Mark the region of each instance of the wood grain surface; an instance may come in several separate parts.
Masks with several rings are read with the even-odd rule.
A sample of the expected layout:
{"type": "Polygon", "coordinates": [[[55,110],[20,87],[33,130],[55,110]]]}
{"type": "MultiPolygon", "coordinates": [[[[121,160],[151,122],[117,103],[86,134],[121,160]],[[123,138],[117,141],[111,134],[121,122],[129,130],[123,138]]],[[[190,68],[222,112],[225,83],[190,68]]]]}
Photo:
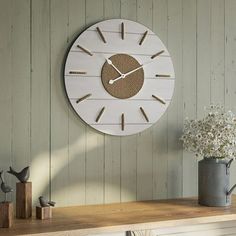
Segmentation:
{"type": "Polygon", "coordinates": [[[43,233],[46,235],[68,235],[69,231],[73,231],[74,235],[89,235],[97,233],[103,233],[127,231],[144,230],[163,227],[181,226],[191,224],[196,224],[225,221],[230,220],[236,220],[236,198],[234,195],[232,206],[224,208],[222,207],[209,207],[199,206],[196,199],[192,198],[154,201],[145,201],[126,203],[99,205],[83,206],[75,207],[57,208],[53,209],[53,218],[49,221],[38,221],[34,219],[22,221],[23,220],[15,220],[12,229],[0,229],[0,235],[22,235],[43,233]]]}

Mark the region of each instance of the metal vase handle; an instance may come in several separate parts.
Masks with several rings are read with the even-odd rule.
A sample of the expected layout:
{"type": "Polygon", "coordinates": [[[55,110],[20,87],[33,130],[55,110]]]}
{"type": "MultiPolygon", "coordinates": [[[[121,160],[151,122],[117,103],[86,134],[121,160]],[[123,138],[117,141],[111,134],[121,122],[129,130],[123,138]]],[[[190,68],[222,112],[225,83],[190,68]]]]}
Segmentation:
{"type": "MultiPolygon", "coordinates": [[[[226,165],[226,173],[229,174],[229,170],[232,163],[234,159],[230,159],[230,160],[226,165]]],[[[231,194],[236,187],[236,184],[234,184],[229,191],[227,191],[226,195],[227,193],[227,196],[231,195],[231,194]]]]}

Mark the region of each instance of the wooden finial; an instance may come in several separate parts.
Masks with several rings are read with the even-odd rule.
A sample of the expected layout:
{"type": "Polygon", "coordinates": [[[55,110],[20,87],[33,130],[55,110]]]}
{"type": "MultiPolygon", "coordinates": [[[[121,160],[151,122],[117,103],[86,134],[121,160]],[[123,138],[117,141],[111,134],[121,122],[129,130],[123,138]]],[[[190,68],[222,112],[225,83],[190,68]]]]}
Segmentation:
{"type": "Polygon", "coordinates": [[[99,27],[96,27],[97,30],[99,35],[100,35],[101,38],[104,43],[106,43],[105,37],[104,36],[102,32],[99,27]]]}
{"type": "Polygon", "coordinates": [[[158,56],[162,54],[163,52],[164,54],[164,50],[163,50],[159,52],[158,52],[150,57],[152,58],[150,59],[153,59],[158,56]]]}
{"type": "Polygon", "coordinates": [[[100,119],[103,113],[104,113],[105,107],[103,107],[100,111],[96,119],[96,121],[97,123],[100,119]]]}
{"type": "Polygon", "coordinates": [[[166,104],[166,102],[161,98],[154,95],[152,95],[153,99],[154,97],[155,99],[163,104],[166,104]]]}
{"type": "Polygon", "coordinates": [[[121,130],[124,131],[125,124],[124,117],[124,113],[122,113],[121,118],[121,130]]]}
{"type": "Polygon", "coordinates": [[[149,120],[143,108],[141,106],[140,108],[141,112],[146,120],[148,123],[149,121],[149,120]]]}
{"type": "Polygon", "coordinates": [[[139,43],[139,45],[142,45],[148,33],[148,31],[145,31],[139,43]]]}
{"type": "Polygon", "coordinates": [[[76,46],[86,53],[91,56],[93,56],[93,54],[87,49],[79,45],[76,46]]]}
{"type": "Polygon", "coordinates": [[[86,99],[92,95],[93,94],[88,94],[80,98],[75,102],[78,103],[86,99]]]}

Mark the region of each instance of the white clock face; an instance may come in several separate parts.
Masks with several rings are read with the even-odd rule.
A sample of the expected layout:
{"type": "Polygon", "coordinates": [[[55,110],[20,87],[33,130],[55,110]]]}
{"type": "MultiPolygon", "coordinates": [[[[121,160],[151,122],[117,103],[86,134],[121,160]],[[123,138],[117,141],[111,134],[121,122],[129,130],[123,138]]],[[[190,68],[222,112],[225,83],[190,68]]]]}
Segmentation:
{"type": "Polygon", "coordinates": [[[158,120],[166,110],[171,100],[174,89],[175,77],[174,70],[171,58],[166,48],[159,38],[148,28],[136,22],[122,19],[111,19],[94,24],[79,35],[71,47],[67,56],[64,73],[65,90],[69,100],[76,113],[88,124],[97,130],[107,134],[123,136],[138,133],[148,128],[158,120]]]}

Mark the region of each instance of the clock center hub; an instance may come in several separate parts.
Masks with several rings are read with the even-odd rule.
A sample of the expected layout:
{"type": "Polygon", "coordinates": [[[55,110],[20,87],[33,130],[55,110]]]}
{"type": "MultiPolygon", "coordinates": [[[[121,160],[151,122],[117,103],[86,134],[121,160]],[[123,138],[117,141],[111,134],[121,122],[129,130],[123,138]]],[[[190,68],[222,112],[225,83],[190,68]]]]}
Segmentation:
{"type": "Polygon", "coordinates": [[[121,99],[126,99],[135,96],[141,89],[144,83],[144,72],[143,67],[133,72],[132,71],[141,66],[141,64],[133,57],[127,54],[115,54],[108,59],[104,64],[102,68],[101,77],[102,83],[105,89],[108,93],[114,97],[121,99]],[[133,73],[128,74],[131,71],[133,73]]]}

